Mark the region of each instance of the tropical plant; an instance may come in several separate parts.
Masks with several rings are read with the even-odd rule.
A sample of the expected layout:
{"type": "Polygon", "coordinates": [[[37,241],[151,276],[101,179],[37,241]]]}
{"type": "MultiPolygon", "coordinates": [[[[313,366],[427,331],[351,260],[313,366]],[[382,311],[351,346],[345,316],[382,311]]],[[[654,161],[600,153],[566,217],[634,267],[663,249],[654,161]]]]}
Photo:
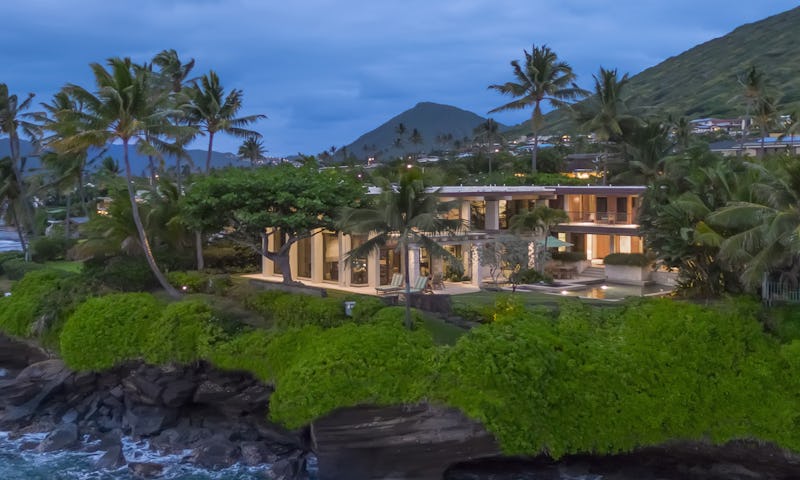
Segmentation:
{"type": "Polygon", "coordinates": [[[526,234],[533,235],[534,245],[534,264],[535,268],[538,272],[543,273],[547,259],[547,239],[551,234],[551,230],[555,225],[569,221],[569,217],[564,210],[550,208],[546,206],[540,205],[514,215],[510,220],[509,225],[511,231],[520,234],[526,234]]]}
{"type": "Polygon", "coordinates": [[[574,83],[576,77],[568,63],[559,60],[555,52],[545,45],[537,47],[533,44],[531,52],[524,50],[525,60],[521,63],[517,60],[513,60],[511,64],[516,82],[511,81],[501,84],[490,85],[489,87],[503,94],[513,96],[515,100],[491,110],[490,113],[506,110],[517,110],[533,106],[533,111],[531,117],[531,127],[534,138],[531,162],[531,171],[534,175],[537,171],[537,159],[539,135],[544,119],[541,103],[546,102],[556,109],[567,106],[569,101],[577,99],[585,95],[585,91],[581,89],[574,83]]]}
{"type": "Polygon", "coordinates": [[[461,220],[445,218],[445,214],[453,207],[447,202],[440,202],[435,191],[427,187],[421,172],[418,168],[411,168],[402,173],[397,184],[391,184],[385,180],[378,182],[381,190],[373,204],[360,208],[343,208],[338,224],[342,231],[352,234],[370,234],[370,238],[347,254],[346,260],[360,259],[393,243],[401,254],[404,268],[406,316],[406,328],[412,329],[410,301],[410,269],[409,252],[412,245],[426,248],[430,255],[448,258],[453,256],[432,238],[437,235],[452,235],[462,230],[464,226],[461,220]]]}
{"type": "Polygon", "coordinates": [[[156,262],[139,211],[129,157],[129,148],[133,142],[140,153],[160,156],[161,152],[170,150],[169,139],[179,138],[186,134],[186,129],[168,122],[168,118],[179,113],[169,109],[168,96],[157,95],[153,85],[153,76],[134,65],[130,59],[117,57],[107,60],[109,71],[97,62],[90,65],[95,77],[97,92],[92,93],[82,87],[70,84],[64,89],[85,107],[85,112],[72,112],[75,117],[84,121],[88,126],[61,140],[59,145],[70,151],[81,150],[88,145],[103,146],[114,141],[122,142],[127,188],[132,214],[141,247],[148,264],[161,285],[173,297],[179,297],[180,293],[171,286],[156,262]]]}

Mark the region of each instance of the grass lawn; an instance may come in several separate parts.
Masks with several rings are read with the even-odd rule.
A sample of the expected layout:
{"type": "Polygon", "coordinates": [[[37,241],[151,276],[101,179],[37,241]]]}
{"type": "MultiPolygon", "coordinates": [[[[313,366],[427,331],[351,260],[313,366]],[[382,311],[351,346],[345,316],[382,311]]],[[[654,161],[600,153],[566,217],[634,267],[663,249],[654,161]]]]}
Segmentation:
{"type": "MultiPolygon", "coordinates": [[[[565,297],[539,292],[524,291],[524,292],[511,293],[507,291],[498,292],[485,290],[480,292],[451,296],[452,300],[453,306],[479,307],[484,306],[494,305],[498,296],[504,296],[513,295],[523,303],[527,308],[538,307],[545,307],[553,310],[557,310],[561,302],[565,297]]],[[[600,306],[619,306],[621,302],[609,302],[601,300],[585,299],[581,298],[580,301],[593,305],[600,306]]]]}
{"type": "Polygon", "coordinates": [[[50,261],[43,264],[49,268],[61,270],[73,273],[80,273],[82,268],[83,262],[77,261],[50,261]]]}

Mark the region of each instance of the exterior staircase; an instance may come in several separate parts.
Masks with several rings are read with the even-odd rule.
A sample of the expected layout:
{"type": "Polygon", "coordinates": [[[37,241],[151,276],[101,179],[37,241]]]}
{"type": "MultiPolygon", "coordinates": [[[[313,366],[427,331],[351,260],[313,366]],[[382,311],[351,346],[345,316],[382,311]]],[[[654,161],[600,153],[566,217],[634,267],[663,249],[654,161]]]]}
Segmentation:
{"type": "Polygon", "coordinates": [[[580,274],[581,279],[594,282],[596,281],[600,282],[605,280],[605,271],[604,267],[591,266],[587,268],[582,272],[580,274]]]}

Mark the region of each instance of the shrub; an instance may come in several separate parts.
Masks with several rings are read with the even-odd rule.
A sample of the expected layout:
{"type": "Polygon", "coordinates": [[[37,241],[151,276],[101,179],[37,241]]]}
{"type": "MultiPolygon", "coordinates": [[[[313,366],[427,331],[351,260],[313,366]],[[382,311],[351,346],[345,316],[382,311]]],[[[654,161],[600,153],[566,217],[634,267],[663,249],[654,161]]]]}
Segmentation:
{"type": "Polygon", "coordinates": [[[452,308],[453,314],[464,319],[465,320],[478,323],[486,323],[491,322],[494,314],[494,305],[488,305],[481,306],[473,305],[467,305],[455,303],[452,308]]]}
{"type": "Polygon", "coordinates": [[[60,341],[62,358],[71,368],[79,370],[103,370],[128,360],[141,358],[144,353],[148,335],[160,317],[164,306],[151,295],[146,293],[122,293],[89,299],[77,308],[64,325],[60,341]]]}
{"type": "Polygon", "coordinates": [[[5,273],[3,265],[6,261],[14,259],[24,259],[22,252],[16,251],[12,251],[10,252],[0,252],[0,275],[5,273]]]}
{"type": "Polygon", "coordinates": [[[155,364],[161,364],[169,362],[188,363],[201,359],[222,336],[222,328],[216,325],[216,318],[211,306],[200,300],[186,300],[168,305],[159,318],[150,329],[144,351],[144,355],[148,362],[155,364]]]}
{"type": "MultiPolygon", "coordinates": [[[[405,320],[405,306],[391,306],[389,307],[385,307],[374,314],[369,323],[389,325],[396,327],[403,327],[405,320]]],[[[424,318],[421,312],[416,309],[411,309],[411,316],[412,324],[417,328],[423,324],[424,318]]]]}
{"type": "Polygon", "coordinates": [[[136,292],[153,290],[159,286],[158,282],[151,270],[145,258],[141,256],[116,256],[111,258],[90,260],[84,263],[84,273],[89,277],[97,280],[111,289],[124,292],[136,292]]]}
{"type": "Polygon", "coordinates": [[[237,246],[226,242],[219,242],[208,246],[203,251],[205,267],[208,269],[214,269],[230,273],[251,272],[260,270],[262,257],[251,249],[246,247],[237,246]]]}
{"type": "Polygon", "coordinates": [[[295,354],[287,369],[277,377],[277,389],[270,399],[270,414],[272,419],[292,428],[299,427],[335,409],[364,403],[386,405],[418,402],[425,396],[434,373],[436,352],[429,334],[424,331],[408,332],[400,326],[394,327],[385,324],[371,325],[347,325],[316,332],[308,337],[300,352],[295,354]]]}
{"type": "Polygon", "coordinates": [[[578,251],[556,251],[551,254],[551,259],[553,260],[567,262],[575,262],[584,261],[587,259],[586,252],[578,251]]]}
{"type": "Polygon", "coordinates": [[[6,276],[11,280],[21,280],[27,273],[45,268],[43,265],[32,262],[27,262],[21,258],[13,258],[3,262],[3,270],[6,276]]]}
{"type": "Polygon", "coordinates": [[[652,263],[652,259],[643,254],[637,253],[612,253],[604,258],[604,263],[608,265],[628,266],[645,267],[652,263]]]}
{"type": "Polygon", "coordinates": [[[229,275],[223,274],[216,275],[195,271],[186,271],[184,272],[169,272],[167,275],[168,281],[175,287],[189,293],[204,293],[222,295],[232,283],[229,275]]]}
{"type": "Polygon", "coordinates": [[[12,296],[0,298],[0,329],[9,334],[17,336],[29,336],[32,332],[32,326],[46,306],[47,298],[56,295],[58,291],[66,285],[73,283],[76,276],[65,272],[51,269],[43,269],[32,272],[12,286],[12,296]],[[63,282],[64,278],[69,278],[71,282],[63,282]]]}
{"type": "Polygon", "coordinates": [[[610,313],[575,303],[564,306],[556,323],[544,316],[518,312],[492,324],[475,328],[444,355],[436,396],[484,423],[499,441],[506,454],[531,454],[544,451],[554,456],[580,452],[612,453],[676,439],[711,439],[714,443],[753,436],[794,449],[799,445],[797,434],[787,432],[784,426],[800,419],[794,400],[800,389],[800,381],[796,380],[800,348],[786,347],[783,360],[775,344],[769,341],[751,312],[743,313],[733,305],[709,308],[662,299],[644,300],[629,308],[616,309],[610,313]]]}
{"type": "Polygon", "coordinates": [[[532,284],[541,282],[546,283],[553,283],[553,277],[547,274],[538,272],[536,269],[522,269],[517,272],[512,273],[510,277],[510,281],[515,284],[532,284]]]}
{"type": "Polygon", "coordinates": [[[315,325],[325,328],[341,325],[349,320],[345,315],[343,301],[333,298],[321,298],[300,294],[292,294],[276,291],[269,291],[250,297],[247,301],[248,307],[258,312],[273,326],[279,328],[302,327],[308,325],[315,325]]]}
{"type": "Polygon", "coordinates": [[[378,297],[363,296],[356,299],[354,299],[356,303],[352,311],[352,321],[359,324],[369,322],[376,313],[386,307],[386,303],[378,297]]]}
{"type": "Polygon", "coordinates": [[[30,244],[32,259],[37,262],[43,262],[64,259],[68,250],[77,242],[73,239],[66,238],[62,236],[57,236],[51,237],[45,236],[34,239],[30,244]]]}

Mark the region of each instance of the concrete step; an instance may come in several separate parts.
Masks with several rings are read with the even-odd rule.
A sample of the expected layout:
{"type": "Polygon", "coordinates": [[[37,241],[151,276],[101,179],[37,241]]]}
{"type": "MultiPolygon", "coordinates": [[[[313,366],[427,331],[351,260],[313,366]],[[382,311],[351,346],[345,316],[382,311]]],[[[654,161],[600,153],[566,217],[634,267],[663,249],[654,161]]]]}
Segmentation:
{"type": "Polygon", "coordinates": [[[599,278],[605,278],[605,272],[604,268],[598,267],[589,267],[579,274],[584,277],[599,278]]]}

